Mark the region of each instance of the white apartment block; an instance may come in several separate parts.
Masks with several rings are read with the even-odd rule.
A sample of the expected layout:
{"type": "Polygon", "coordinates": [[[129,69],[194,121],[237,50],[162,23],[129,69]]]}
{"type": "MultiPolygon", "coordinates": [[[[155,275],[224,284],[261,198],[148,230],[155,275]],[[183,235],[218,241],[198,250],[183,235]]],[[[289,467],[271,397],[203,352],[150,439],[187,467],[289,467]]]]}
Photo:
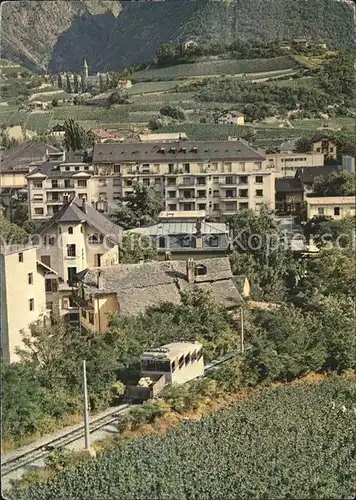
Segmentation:
{"type": "Polygon", "coordinates": [[[94,174],[101,180],[102,189],[101,196],[108,200],[118,199],[121,195],[125,197],[133,192],[134,184],[138,182],[159,189],[164,196],[166,211],[188,211],[205,210],[208,215],[223,219],[241,209],[259,210],[264,203],[274,210],[274,174],[267,166],[264,157],[253,149],[244,141],[193,141],[177,141],[168,143],[163,142],[149,143],[96,144],[93,153],[94,174]]]}
{"type": "Polygon", "coordinates": [[[341,219],[345,217],[356,216],[356,201],[355,196],[326,196],[322,197],[318,196],[309,195],[306,197],[307,209],[307,215],[308,219],[318,216],[326,216],[335,219],[341,219]]]}
{"type": "Polygon", "coordinates": [[[83,162],[82,154],[76,158],[66,159],[66,153],[62,152],[59,157],[46,162],[40,165],[27,176],[28,199],[30,218],[33,220],[38,219],[51,218],[61,209],[63,205],[72,199],[78,197],[87,201],[95,198],[95,182],[90,182],[92,175],[92,167],[87,163],[83,162]]]}
{"type": "Polygon", "coordinates": [[[1,357],[9,362],[19,361],[15,351],[17,347],[23,347],[21,331],[27,332],[30,324],[34,322],[43,323],[50,320],[50,313],[46,304],[45,281],[47,274],[53,271],[37,259],[35,246],[13,245],[0,247],[0,317],[1,339],[1,357]]]}
{"type": "Polygon", "coordinates": [[[290,177],[294,176],[298,168],[307,167],[319,167],[324,165],[324,154],[316,152],[305,153],[285,152],[274,152],[274,153],[266,151],[265,154],[267,167],[274,171],[276,177],[290,177]]]}

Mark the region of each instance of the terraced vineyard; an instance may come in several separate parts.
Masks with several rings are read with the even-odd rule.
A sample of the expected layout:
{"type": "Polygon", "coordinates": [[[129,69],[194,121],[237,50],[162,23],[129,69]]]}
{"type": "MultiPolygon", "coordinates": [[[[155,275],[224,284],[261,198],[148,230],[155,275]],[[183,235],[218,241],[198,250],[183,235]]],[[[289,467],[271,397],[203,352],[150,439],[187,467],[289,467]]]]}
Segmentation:
{"type": "Polygon", "coordinates": [[[179,103],[180,101],[185,102],[190,102],[194,101],[195,92],[172,92],[170,93],[166,93],[155,95],[137,95],[130,97],[130,101],[131,101],[136,105],[142,103],[142,104],[155,103],[179,103]]]}
{"type": "Polygon", "coordinates": [[[50,127],[52,116],[52,112],[48,112],[42,113],[31,113],[28,117],[26,123],[26,127],[28,130],[35,131],[40,134],[45,133],[50,127]]]}
{"type": "Polygon", "coordinates": [[[131,96],[132,95],[149,93],[167,91],[172,89],[176,86],[178,82],[174,81],[159,81],[155,82],[150,82],[136,83],[130,88],[126,90],[126,93],[131,96]]]}
{"type": "Polygon", "coordinates": [[[18,107],[8,106],[0,107],[0,125],[5,127],[13,125],[18,125],[25,122],[27,118],[27,115],[25,111],[18,111],[18,107]]]}
{"type": "Polygon", "coordinates": [[[277,57],[279,58],[263,59],[241,60],[225,60],[211,61],[188,64],[177,65],[164,68],[140,71],[132,74],[131,79],[137,82],[143,82],[149,80],[175,80],[180,78],[184,78],[213,75],[229,75],[255,73],[262,73],[274,71],[288,70],[294,68],[296,65],[294,61],[288,57],[277,57]]]}
{"type": "Polygon", "coordinates": [[[58,473],[54,479],[26,490],[11,491],[6,498],[40,500],[60,500],[70,498],[79,500],[113,498],[137,500],[145,498],[164,499],[213,499],[310,498],[353,498],[355,415],[352,408],[356,394],[355,380],[333,376],[325,381],[307,385],[284,386],[261,390],[197,422],[187,422],[170,430],[166,436],[158,434],[119,443],[89,462],[58,473]]]}
{"type": "MultiPolygon", "coordinates": [[[[187,136],[190,140],[208,140],[227,140],[228,136],[236,136],[239,132],[239,128],[235,125],[205,124],[207,123],[182,123],[174,125],[168,126],[159,129],[159,132],[185,132],[187,136]]],[[[246,126],[243,130],[246,131],[246,126]]]]}

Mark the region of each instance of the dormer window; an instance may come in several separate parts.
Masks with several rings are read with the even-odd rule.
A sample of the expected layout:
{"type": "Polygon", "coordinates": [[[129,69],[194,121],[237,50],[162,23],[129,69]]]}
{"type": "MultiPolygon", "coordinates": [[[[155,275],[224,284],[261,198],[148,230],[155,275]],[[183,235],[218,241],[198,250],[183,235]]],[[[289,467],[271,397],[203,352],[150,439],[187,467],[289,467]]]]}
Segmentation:
{"type": "Polygon", "coordinates": [[[193,147],[192,150],[193,153],[197,153],[198,152],[198,148],[197,147],[193,147]]]}
{"type": "Polygon", "coordinates": [[[210,237],[209,242],[210,246],[213,247],[218,247],[219,241],[219,239],[217,235],[214,235],[210,237]]]}
{"type": "Polygon", "coordinates": [[[202,264],[197,264],[195,268],[195,274],[196,276],[205,275],[207,274],[207,268],[206,266],[202,264]]]}
{"type": "Polygon", "coordinates": [[[185,247],[190,247],[191,245],[191,241],[190,236],[186,236],[182,238],[182,246],[185,247]]]}

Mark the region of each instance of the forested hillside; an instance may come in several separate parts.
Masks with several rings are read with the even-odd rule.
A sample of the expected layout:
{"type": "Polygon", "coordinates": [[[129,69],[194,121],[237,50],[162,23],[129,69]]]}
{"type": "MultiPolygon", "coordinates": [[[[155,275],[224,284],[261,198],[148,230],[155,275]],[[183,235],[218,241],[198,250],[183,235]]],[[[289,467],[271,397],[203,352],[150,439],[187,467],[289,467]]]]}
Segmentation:
{"type": "Polygon", "coordinates": [[[76,1],[7,2],[3,4],[2,11],[3,22],[1,28],[3,57],[18,61],[32,69],[48,69],[55,71],[66,69],[79,70],[85,56],[92,70],[119,70],[126,66],[151,60],[162,43],[179,41],[193,38],[198,40],[215,39],[228,44],[238,39],[279,39],[309,37],[322,39],[335,48],[352,46],[353,11],[350,5],[334,0],[235,0],[231,2],[206,0],[169,0],[153,3],[97,0],[80,2],[76,1]]]}

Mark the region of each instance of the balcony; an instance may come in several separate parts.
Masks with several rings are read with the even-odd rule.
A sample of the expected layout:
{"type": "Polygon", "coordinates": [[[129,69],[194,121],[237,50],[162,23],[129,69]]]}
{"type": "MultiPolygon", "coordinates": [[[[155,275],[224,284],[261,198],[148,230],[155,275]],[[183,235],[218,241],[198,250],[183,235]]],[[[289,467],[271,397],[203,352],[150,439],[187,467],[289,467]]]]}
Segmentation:
{"type": "Polygon", "coordinates": [[[224,208],[220,210],[220,213],[225,216],[235,215],[237,212],[237,208],[235,209],[224,209],[224,208]]]}
{"type": "Polygon", "coordinates": [[[74,183],[70,183],[66,185],[64,183],[60,183],[56,186],[53,186],[46,188],[46,191],[51,192],[61,191],[71,189],[75,189],[75,185],[74,183]]]}
{"type": "Polygon", "coordinates": [[[230,187],[234,186],[235,187],[237,183],[237,178],[235,177],[226,177],[220,182],[220,186],[223,187],[230,187]]]}
{"type": "Polygon", "coordinates": [[[196,199],[195,197],[185,197],[181,195],[179,197],[179,201],[183,203],[195,203],[196,199]]]}
{"type": "Polygon", "coordinates": [[[237,200],[237,196],[236,192],[233,196],[229,195],[230,196],[222,195],[220,198],[221,201],[224,201],[237,200]]]}
{"type": "Polygon", "coordinates": [[[66,201],[62,199],[57,199],[59,200],[47,200],[46,203],[48,205],[64,205],[62,204],[69,200],[66,200],[66,201]]]}
{"type": "Polygon", "coordinates": [[[196,179],[194,178],[189,178],[191,179],[186,179],[180,180],[179,184],[179,188],[183,188],[191,186],[194,187],[196,184],[196,179]]]}

